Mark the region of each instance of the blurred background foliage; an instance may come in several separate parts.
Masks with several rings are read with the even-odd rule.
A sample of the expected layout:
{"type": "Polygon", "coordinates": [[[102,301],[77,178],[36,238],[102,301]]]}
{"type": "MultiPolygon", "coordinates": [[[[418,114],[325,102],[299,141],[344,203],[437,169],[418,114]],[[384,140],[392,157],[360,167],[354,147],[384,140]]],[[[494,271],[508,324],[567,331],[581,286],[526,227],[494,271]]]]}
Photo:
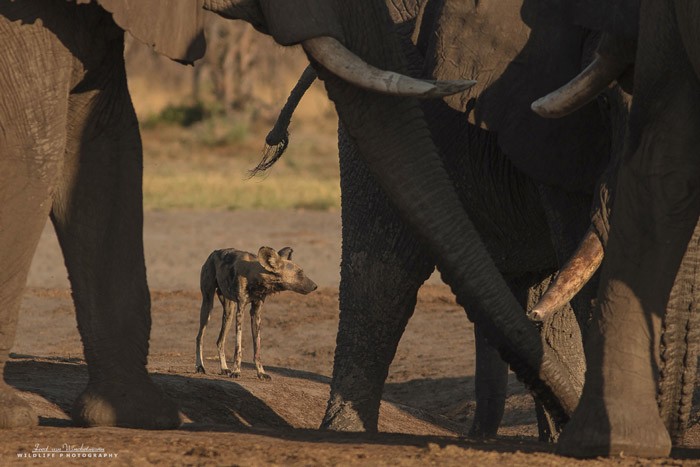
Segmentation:
{"type": "Polygon", "coordinates": [[[282,48],[243,22],[229,21],[207,14],[206,30],[207,50],[205,57],[192,66],[181,65],[156,54],[148,47],[127,36],[125,52],[130,91],[141,125],[144,150],[144,206],[150,209],[338,209],[340,200],[337,148],[337,118],[320,82],[315,83],[299,105],[290,125],[290,146],[283,158],[262,177],[248,178],[248,171],[258,163],[264,148],[264,141],[289,93],[308,62],[300,48],[282,48]]]}

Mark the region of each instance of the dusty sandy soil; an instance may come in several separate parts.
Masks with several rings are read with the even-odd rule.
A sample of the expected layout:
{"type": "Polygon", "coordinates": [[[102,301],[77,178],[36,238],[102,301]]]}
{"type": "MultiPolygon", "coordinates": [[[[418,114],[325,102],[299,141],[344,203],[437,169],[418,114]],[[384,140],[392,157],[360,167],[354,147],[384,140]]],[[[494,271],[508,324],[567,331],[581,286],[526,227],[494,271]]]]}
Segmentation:
{"type": "MultiPolygon", "coordinates": [[[[70,426],[67,410],[85,383],[87,376],[64,268],[50,227],[45,232],[31,271],[14,352],[5,376],[40,413],[41,427],[3,432],[0,453],[0,465],[29,462],[36,446],[57,450],[65,444],[104,449],[113,463],[128,465],[160,464],[165,465],[404,465],[411,464],[454,465],[568,465],[580,462],[587,465],[700,465],[700,441],[697,410],[686,447],[674,450],[674,459],[653,462],[622,457],[610,460],[573,461],[553,455],[550,446],[537,443],[533,404],[519,383],[512,377],[506,415],[498,439],[485,442],[466,441],[458,436],[473,416],[473,343],[471,326],[447,289],[435,277],[421,292],[417,310],[407,329],[390,372],[380,418],[380,435],[373,436],[316,432],[326,406],[337,323],[337,287],[340,252],[339,213],[299,212],[154,213],[146,214],[145,241],[153,307],[153,326],[149,367],[157,384],[180,403],[186,422],[180,430],[156,432],[121,429],[79,429],[70,426]],[[214,313],[205,341],[205,363],[210,371],[207,375],[194,374],[194,339],[197,331],[199,302],[198,270],[211,249],[231,246],[255,251],[262,243],[277,248],[292,245],[296,259],[322,288],[310,295],[279,294],[268,300],[263,319],[264,362],[272,381],[258,381],[252,364],[245,364],[240,380],[219,376],[214,342],[220,322],[220,312],[214,313]]],[[[248,326],[244,333],[244,363],[252,360],[248,326]]],[[[96,459],[65,458],[58,453],[47,462],[91,462],[96,459]]]]}

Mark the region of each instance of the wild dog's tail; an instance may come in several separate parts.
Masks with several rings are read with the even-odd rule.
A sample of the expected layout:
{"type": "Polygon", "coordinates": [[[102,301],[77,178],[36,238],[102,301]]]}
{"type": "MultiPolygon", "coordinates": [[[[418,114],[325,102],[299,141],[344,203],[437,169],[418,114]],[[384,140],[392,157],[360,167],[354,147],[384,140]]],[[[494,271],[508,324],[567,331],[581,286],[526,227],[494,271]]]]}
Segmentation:
{"type": "Polygon", "coordinates": [[[297,83],[293,89],[276,122],[272,129],[268,134],[266,138],[266,144],[261,161],[257,166],[249,171],[249,177],[252,177],[269,169],[279,160],[287,148],[289,143],[289,133],[288,129],[292,116],[302,97],[317,77],[316,72],[310,64],[304,71],[297,83]]]}
{"type": "Polygon", "coordinates": [[[216,275],[215,258],[218,251],[213,251],[209,256],[202,266],[200,274],[200,289],[203,297],[213,297],[218,284],[217,285],[216,275]]]}
{"type": "Polygon", "coordinates": [[[214,297],[217,286],[216,276],[215,257],[218,251],[214,251],[209,256],[201,268],[200,279],[200,286],[202,297],[202,302],[200,310],[200,324],[198,333],[196,339],[196,364],[195,368],[198,373],[206,373],[203,363],[202,343],[205,330],[206,329],[213,306],[214,297]]]}

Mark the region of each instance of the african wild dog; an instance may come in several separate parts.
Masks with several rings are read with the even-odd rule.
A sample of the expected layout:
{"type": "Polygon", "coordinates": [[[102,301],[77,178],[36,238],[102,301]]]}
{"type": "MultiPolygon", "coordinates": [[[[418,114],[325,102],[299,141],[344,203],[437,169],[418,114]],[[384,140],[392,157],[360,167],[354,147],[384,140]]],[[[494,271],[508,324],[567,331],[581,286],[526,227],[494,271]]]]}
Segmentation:
{"type": "Polygon", "coordinates": [[[293,250],[288,246],[277,252],[269,247],[261,247],[257,255],[234,249],[213,250],[201,268],[200,283],[202,299],[199,330],[196,340],[196,372],[205,373],[202,355],[202,338],[213,307],[214,296],[215,292],[223,306],[222,326],[217,342],[221,373],[235,377],[239,377],[241,373],[242,347],[242,315],[244,307],[250,303],[250,309],[255,363],[258,379],[271,379],[264,370],[261,360],[260,326],[262,306],[266,297],[273,293],[288,290],[303,294],[308,294],[316,289],[317,285],[307,277],[301,268],[291,260],[293,250]],[[236,340],[233,372],[227,368],[224,348],[226,336],[232,323],[232,307],[235,303],[236,340]]]}

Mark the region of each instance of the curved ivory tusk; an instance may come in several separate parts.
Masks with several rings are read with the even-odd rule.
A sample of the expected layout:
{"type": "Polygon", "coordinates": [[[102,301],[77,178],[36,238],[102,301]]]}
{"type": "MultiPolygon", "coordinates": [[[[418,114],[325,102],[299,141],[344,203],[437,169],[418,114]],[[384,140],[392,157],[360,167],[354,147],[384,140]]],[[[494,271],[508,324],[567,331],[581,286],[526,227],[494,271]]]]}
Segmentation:
{"type": "Polygon", "coordinates": [[[304,41],[302,44],[305,50],[317,61],[331,72],[346,81],[359,87],[369,90],[393,95],[424,98],[438,98],[458,93],[466,90],[475,85],[476,81],[468,80],[434,81],[416,79],[393,72],[381,70],[365,62],[335,39],[328,37],[317,37],[304,41]]]}
{"type": "Polygon", "coordinates": [[[589,228],[577,249],[569,260],[562,268],[557,276],[552,282],[545,293],[529,313],[529,317],[534,321],[542,321],[554,312],[561,308],[577,294],[590,279],[597,270],[603,260],[604,252],[600,240],[591,227],[589,228]]]}
{"type": "Polygon", "coordinates": [[[531,107],[533,111],[545,118],[560,118],[572,113],[591,101],[601,92],[619,77],[627,69],[627,64],[607,59],[597,53],[595,58],[591,64],[587,67],[576,77],[567,84],[532,103],[531,107]]]}

